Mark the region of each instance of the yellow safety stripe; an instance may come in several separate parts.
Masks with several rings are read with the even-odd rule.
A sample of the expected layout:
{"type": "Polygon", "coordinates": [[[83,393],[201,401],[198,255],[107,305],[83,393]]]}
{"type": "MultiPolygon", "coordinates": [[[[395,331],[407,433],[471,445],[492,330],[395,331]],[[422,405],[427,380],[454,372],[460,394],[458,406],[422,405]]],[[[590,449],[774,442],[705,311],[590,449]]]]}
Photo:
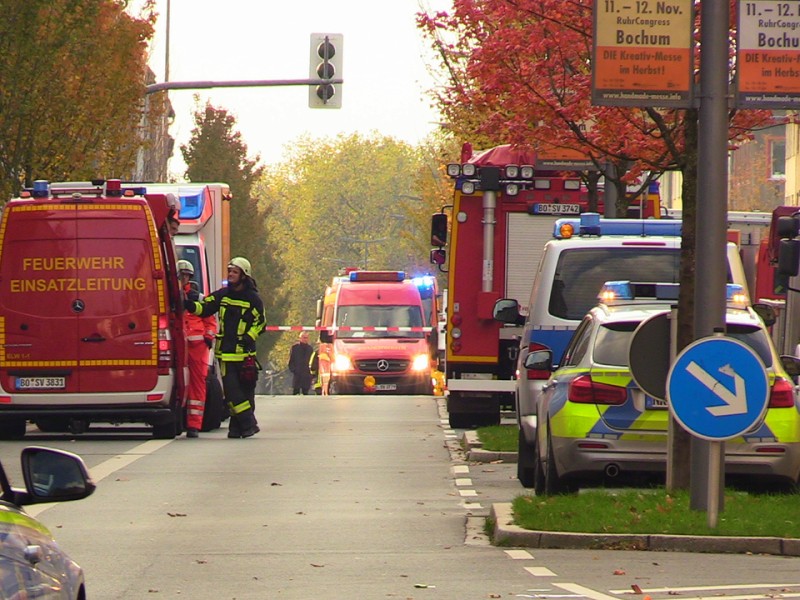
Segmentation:
{"type": "Polygon", "coordinates": [[[28,515],[11,510],[4,507],[0,507],[0,524],[6,524],[24,527],[34,530],[48,537],[52,537],[50,531],[42,524],[28,515]]]}
{"type": "Polygon", "coordinates": [[[237,405],[234,405],[229,402],[228,405],[231,410],[234,414],[239,414],[251,408],[251,404],[250,404],[249,400],[246,400],[237,405]]]}

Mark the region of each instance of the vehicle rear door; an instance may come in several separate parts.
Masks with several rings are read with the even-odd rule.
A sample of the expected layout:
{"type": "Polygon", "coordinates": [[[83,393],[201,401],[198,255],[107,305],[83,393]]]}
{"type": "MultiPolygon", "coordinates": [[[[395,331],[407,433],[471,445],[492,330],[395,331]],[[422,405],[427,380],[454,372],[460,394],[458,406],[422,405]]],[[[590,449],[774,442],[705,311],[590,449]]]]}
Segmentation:
{"type": "Polygon", "coordinates": [[[76,263],[69,259],[77,256],[77,236],[76,205],[53,202],[12,203],[6,207],[0,232],[0,330],[2,341],[0,356],[0,379],[5,390],[22,392],[49,389],[70,392],[78,392],[78,321],[80,313],[74,303],[77,297],[71,289],[76,283],[76,263]]]}
{"type": "Polygon", "coordinates": [[[77,223],[78,288],[72,301],[80,312],[77,335],[81,373],[81,391],[86,393],[99,392],[132,392],[152,389],[157,382],[158,318],[166,313],[166,292],[163,281],[163,266],[155,226],[149,210],[144,202],[124,201],[110,203],[106,201],[91,207],[85,206],[82,217],[77,223]]]}

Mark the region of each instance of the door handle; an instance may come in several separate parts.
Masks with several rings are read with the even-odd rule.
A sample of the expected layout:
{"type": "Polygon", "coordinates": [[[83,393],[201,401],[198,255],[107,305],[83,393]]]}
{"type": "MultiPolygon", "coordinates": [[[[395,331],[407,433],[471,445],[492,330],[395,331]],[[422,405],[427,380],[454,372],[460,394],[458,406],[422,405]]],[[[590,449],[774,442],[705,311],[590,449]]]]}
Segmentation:
{"type": "Polygon", "coordinates": [[[98,342],[102,342],[106,341],[106,338],[105,338],[99,334],[95,333],[90,336],[84,337],[82,339],[83,342],[91,342],[93,343],[98,342]]]}

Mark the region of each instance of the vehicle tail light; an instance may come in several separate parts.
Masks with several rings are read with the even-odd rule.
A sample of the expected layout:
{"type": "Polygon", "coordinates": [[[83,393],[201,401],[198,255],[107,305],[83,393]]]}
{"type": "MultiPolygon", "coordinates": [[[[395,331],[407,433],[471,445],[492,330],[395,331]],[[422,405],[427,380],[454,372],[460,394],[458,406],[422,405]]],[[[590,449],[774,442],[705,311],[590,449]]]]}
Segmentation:
{"type": "Polygon", "coordinates": [[[460,314],[456,313],[451,316],[450,320],[452,325],[456,327],[457,327],[461,326],[462,322],[462,318],[460,314]]]}
{"type": "Polygon", "coordinates": [[[168,375],[172,366],[173,360],[173,343],[170,335],[168,318],[165,314],[158,317],[158,350],[157,367],[159,375],[168,375]]]}
{"type": "MultiPolygon", "coordinates": [[[[552,373],[547,369],[527,369],[527,377],[529,381],[534,380],[548,380],[552,373]]],[[[550,349],[546,346],[538,343],[530,342],[528,350],[529,356],[531,353],[550,349]]]]}
{"type": "Polygon", "coordinates": [[[780,377],[775,379],[771,389],[768,407],[771,408],[788,408],[794,406],[794,394],[793,385],[785,379],[780,377]]]}
{"type": "Polygon", "coordinates": [[[627,399],[628,393],[626,388],[602,383],[594,382],[590,375],[582,375],[577,377],[569,384],[568,391],[568,400],[577,403],[584,403],[610,405],[620,405],[625,403],[627,399]]]}

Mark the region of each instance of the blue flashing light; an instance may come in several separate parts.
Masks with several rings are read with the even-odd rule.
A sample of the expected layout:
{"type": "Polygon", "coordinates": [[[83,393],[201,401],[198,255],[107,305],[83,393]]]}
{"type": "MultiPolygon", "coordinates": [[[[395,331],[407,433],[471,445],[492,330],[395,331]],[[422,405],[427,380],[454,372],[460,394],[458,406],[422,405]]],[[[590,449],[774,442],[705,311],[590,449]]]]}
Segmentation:
{"type": "Polygon", "coordinates": [[[632,235],[647,236],[654,235],[676,237],[681,235],[682,221],[670,219],[601,219],[598,213],[584,213],[578,218],[564,218],[556,220],[552,236],[557,239],[563,239],[564,237],[561,232],[564,225],[571,225],[575,231],[579,231],[581,235],[632,235]]]}
{"type": "Polygon", "coordinates": [[[180,200],[181,205],[180,210],[180,218],[183,220],[191,220],[198,219],[202,214],[204,206],[204,197],[203,190],[201,189],[194,193],[180,193],[180,200]]]}
{"type": "Polygon", "coordinates": [[[598,295],[598,299],[602,303],[608,304],[620,300],[632,300],[634,296],[630,281],[606,281],[602,287],[598,295]]]}
{"type": "Polygon", "coordinates": [[[50,194],[49,183],[47,180],[35,180],[33,184],[32,196],[35,198],[42,198],[49,197],[50,194]]]}
{"type": "Polygon", "coordinates": [[[729,306],[736,308],[744,308],[750,304],[748,296],[744,292],[743,286],[741,284],[729,283],[726,286],[726,300],[729,306]]]}
{"type": "Polygon", "coordinates": [[[434,280],[432,276],[427,275],[423,276],[412,277],[412,282],[416,287],[421,288],[432,288],[434,284],[434,280]]]}

